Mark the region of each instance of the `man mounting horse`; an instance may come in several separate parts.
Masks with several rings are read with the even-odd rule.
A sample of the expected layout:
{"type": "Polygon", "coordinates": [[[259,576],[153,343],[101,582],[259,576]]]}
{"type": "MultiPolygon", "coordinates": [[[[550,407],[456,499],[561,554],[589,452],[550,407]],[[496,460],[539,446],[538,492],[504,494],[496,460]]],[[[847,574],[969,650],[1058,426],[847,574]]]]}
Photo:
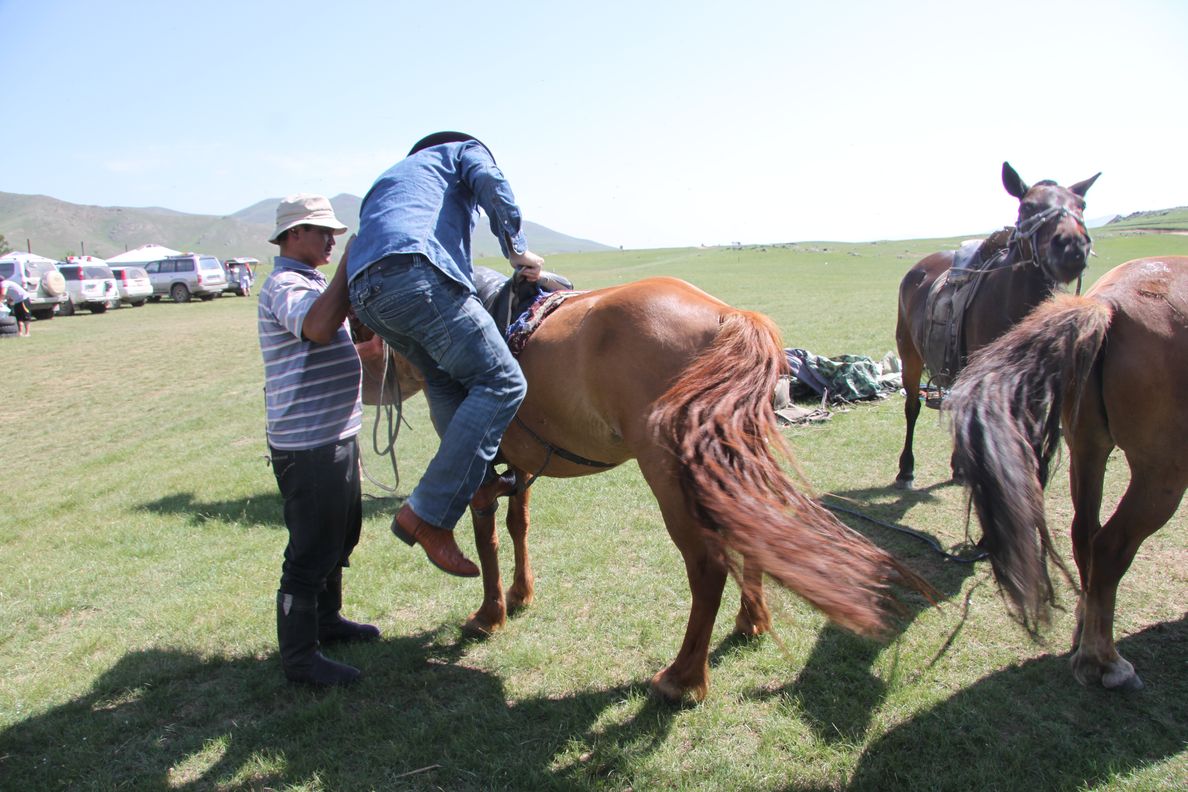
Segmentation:
{"type": "MultiPolygon", "coordinates": [[[[893,605],[892,582],[932,596],[931,588],[887,553],[844,525],[812,498],[785,472],[792,456],[777,427],[771,399],[776,383],[787,364],[779,331],[767,316],[733,308],[683,281],[671,278],[652,279],[566,296],[523,346],[518,359],[530,388],[499,449],[520,482],[539,476],[574,477],[600,472],[635,458],[658,503],[668,533],[684,559],[692,600],[684,641],[674,661],[652,678],[652,686],[663,698],[701,700],[708,690],[708,645],[728,574],[735,575],[742,601],[734,623],[737,634],[758,637],[772,626],[761,583],[764,574],[797,593],[842,626],[864,635],[884,634],[893,605]]],[[[527,543],[529,489],[516,488],[511,495],[507,520],[515,550],[514,585],[505,593],[499,570],[494,505],[502,484],[496,479],[478,490],[471,508],[483,581],[483,601],[464,626],[470,634],[486,635],[504,627],[508,612],[533,601],[534,585],[527,543]]],[[[375,341],[362,347],[366,395],[379,396],[377,357],[399,364],[389,380],[398,382],[405,399],[419,386],[399,357],[377,353],[375,341]]]]}

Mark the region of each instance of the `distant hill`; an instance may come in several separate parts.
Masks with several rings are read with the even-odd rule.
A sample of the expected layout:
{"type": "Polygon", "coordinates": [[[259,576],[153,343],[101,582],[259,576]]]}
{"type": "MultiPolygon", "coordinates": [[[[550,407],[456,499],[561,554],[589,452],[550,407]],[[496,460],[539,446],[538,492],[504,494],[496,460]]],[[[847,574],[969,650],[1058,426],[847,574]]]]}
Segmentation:
{"type": "Polygon", "coordinates": [[[1120,216],[1113,219],[1103,227],[1107,230],[1125,230],[1129,229],[1170,232],[1175,231],[1188,231],[1188,206],[1161,210],[1136,212],[1124,217],[1120,216]]]}
{"type": "MultiPolygon", "coordinates": [[[[158,207],[137,208],[76,205],[45,196],[0,193],[0,232],[14,250],[26,250],[27,241],[33,252],[53,258],[84,254],[107,258],[151,242],[179,250],[209,253],[221,259],[248,255],[268,262],[278,249],[266,241],[274,227],[277,199],[266,199],[225,217],[189,214],[158,207]]],[[[536,224],[525,222],[525,231],[532,249],[542,255],[611,249],[605,245],[568,236],[536,224]]],[[[361,198],[343,193],[331,199],[336,215],[353,230],[357,228],[361,198]]],[[[483,220],[474,235],[475,257],[499,256],[498,243],[483,220]]]]}

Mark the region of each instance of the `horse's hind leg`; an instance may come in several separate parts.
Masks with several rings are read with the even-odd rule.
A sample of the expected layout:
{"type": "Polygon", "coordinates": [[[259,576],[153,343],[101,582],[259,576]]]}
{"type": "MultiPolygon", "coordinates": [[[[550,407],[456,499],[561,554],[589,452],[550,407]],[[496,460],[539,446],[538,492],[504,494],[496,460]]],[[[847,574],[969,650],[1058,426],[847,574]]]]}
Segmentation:
{"type": "MultiPolygon", "coordinates": [[[[534,577],[527,542],[527,537],[529,526],[529,506],[530,490],[526,488],[523,492],[510,496],[508,504],[507,527],[513,543],[515,568],[513,582],[506,595],[507,610],[510,615],[531,604],[534,598],[534,577]]],[[[519,480],[526,480],[526,471],[517,471],[519,480]]]]}
{"type": "Polygon", "coordinates": [[[651,683],[658,696],[673,701],[681,701],[687,696],[699,702],[707,695],[709,681],[708,656],[710,639],[725,586],[727,571],[723,564],[710,553],[699,524],[689,512],[675,475],[669,468],[665,452],[659,452],[662,461],[650,460],[646,454],[639,457],[640,467],[658,500],[666,527],[684,560],[692,597],[692,601],[684,639],[677,656],[671,664],[653,677],[651,683]]]}
{"type": "Polygon", "coordinates": [[[1184,491],[1184,481],[1169,486],[1167,468],[1162,465],[1131,464],[1131,482],[1117,508],[1106,524],[1089,539],[1088,573],[1082,598],[1080,643],[1071,660],[1075,676],[1083,685],[1098,682],[1108,689],[1137,690],[1143,686],[1132,665],[1117,652],[1112,634],[1118,585],[1143,541],[1168,521],[1178,507],[1184,491]]]}
{"type": "Polygon", "coordinates": [[[766,603],[763,588],[763,571],[755,563],[744,560],[741,587],[741,605],[735,620],[735,633],[744,637],[754,638],[770,631],[771,625],[771,615],[766,603]]]}

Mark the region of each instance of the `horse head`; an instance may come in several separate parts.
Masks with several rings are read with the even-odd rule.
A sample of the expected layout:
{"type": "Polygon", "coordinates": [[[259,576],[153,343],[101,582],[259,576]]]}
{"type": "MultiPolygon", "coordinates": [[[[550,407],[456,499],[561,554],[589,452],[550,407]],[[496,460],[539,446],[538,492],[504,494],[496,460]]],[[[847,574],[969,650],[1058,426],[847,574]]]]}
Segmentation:
{"type": "Polygon", "coordinates": [[[1020,201],[1018,217],[1012,241],[1020,246],[1019,256],[1038,265],[1049,280],[1059,283],[1067,283],[1083,274],[1091,247],[1091,240],[1083,218],[1085,206],[1084,195],[1101,173],[1066,188],[1050,180],[1043,180],[1029,187],[1008,163],[1004,161],[1002,169],[1002,181],[1007,192],[1020,201]]]}

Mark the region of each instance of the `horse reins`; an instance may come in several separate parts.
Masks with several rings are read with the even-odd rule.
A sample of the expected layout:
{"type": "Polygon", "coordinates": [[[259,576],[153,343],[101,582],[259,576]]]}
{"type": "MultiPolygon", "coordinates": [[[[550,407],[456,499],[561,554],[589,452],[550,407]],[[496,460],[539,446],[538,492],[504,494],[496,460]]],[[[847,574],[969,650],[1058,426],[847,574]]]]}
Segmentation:
{"type": "Polygon", "coordinates": [[[403,405],[402,391],[398,374],[393,376],[395,395],[395,402],[384,404],[384,396],[386,392],[390,372],[394,374],[394,364],[390,348],[385,340],[383,347],[384,368],[381,377],[372,434],[373,440],[373,449],[377,455],[387,455],[390,459],[395,478],[394,484],[390,486],[379,481],[368,472],[361,459],[361,469],[366,478],[387,493],[394,494],[399,487],[400,477],[395,449],[401,423],[408,425],[403,416],[402,403],[403,405]],[[387,419],[387,446],[380,448],[379,430],[382,413],[387,419]]]}

